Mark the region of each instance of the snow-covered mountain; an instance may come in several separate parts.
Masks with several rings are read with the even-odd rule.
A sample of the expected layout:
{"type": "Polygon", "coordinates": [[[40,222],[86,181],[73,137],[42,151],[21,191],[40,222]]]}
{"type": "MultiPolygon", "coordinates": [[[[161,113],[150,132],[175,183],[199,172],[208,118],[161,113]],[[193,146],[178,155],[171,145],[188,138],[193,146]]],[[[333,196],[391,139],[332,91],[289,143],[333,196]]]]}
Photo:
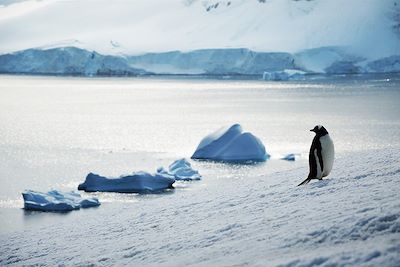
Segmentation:
{"type": "Polygon", "coordinates": [[[274,62],[269,61],[272,52],[285,53],[289,61],[284,60],[282,64],[314,72],[357,72],[390,70],[399,72],[400,38],[400,0],[201,0],[144,0],[130,1],[78,0],[62,1],[58,0],[26,1],[0,1],[0,41],[0,55],[32,48],[45,50],[62,47],[71,46],[108,55],[125,56],[128,63],[135,67],[146,67],[148,71],[175,73],[185,73],[235,72],[245,73],[269,70],[271,65],[279,69],[274,62]],[[251,71],[246,63],[250,60],[257,70],[251,71]],[[261,65],[257,63],[264,55],[269,55],[261,65]],[[245,51],[253,51],[246,56],[237,55],[245,51]],[[257,59],[253,60],[250,55],[256,55],[257,59]],[[228,71],[220,62],[229,67],[228,71]]]}

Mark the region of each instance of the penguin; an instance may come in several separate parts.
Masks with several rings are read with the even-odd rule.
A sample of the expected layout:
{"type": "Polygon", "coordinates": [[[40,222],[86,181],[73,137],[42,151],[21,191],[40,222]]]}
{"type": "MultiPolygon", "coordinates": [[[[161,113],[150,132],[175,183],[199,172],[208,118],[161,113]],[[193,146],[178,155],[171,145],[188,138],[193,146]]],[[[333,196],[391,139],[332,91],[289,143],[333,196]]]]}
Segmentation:
{"type": "Polygon", "coordinates": [[[318,125],[309,131],[315,132],[316,135],[313,140],[311,146],[309,154],[309,173],[308,177],[303,181],[298,186],[309,183],[313,179],[317,179],[322,180],[322,178],[328,176],[332,169],[334,160],[334,145],[332,140],[329,135],[328,131],[321,125],[318,125]]]}

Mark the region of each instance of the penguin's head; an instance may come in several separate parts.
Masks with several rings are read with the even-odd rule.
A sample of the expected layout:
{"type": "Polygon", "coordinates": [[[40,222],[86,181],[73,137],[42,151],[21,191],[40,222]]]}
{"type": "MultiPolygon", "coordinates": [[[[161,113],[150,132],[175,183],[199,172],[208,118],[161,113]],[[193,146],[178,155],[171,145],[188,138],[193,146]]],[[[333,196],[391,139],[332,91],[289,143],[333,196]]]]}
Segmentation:
{"type": "Polygon", "coordinates": [[[317,125],[312,129],[310,131],[314,132],[318,135],[322,136],[328,134],[327,130],[321,125],[317,125]]]}

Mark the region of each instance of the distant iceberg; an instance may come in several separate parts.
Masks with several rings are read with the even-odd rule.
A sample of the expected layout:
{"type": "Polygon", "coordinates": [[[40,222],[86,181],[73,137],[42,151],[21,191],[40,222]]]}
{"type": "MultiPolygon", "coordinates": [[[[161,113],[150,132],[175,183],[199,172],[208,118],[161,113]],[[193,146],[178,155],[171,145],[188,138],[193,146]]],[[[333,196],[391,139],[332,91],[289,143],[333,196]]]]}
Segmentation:
{"type": "Polygon", "coordinates": [[[29,190],[22,193],[24,201],[24,209],[27,210],[48,211],[51,212],[63,212],[85,208],[98,206],[101,204],[97,198],[91,198],[83,199],[79,193],[71,192],[63,192],[55,190],[50,191],[45,193],[29,190]]]}
{"type": "Polygon", "coordinates": [[[137,193],[154,192],[159,191],[170,188],[172,188],[172,185],[175,181],[174,176],[166,174],[161,174],[157,173],[153,175],[147,172],[139,171],[141,172],[136,172],[131,175],[123,176],[116,178],[109,178],[98,175],[97,174],[89,173],[86,178],[84,183],[78,185],[78,190],[83,190],[87,192],[94,192],[96,191],[103,192],[137,193]]]}
{"type": "Polygon", "coordinates": [[[242,128],[238,123],[231,126],[222,128],[204,138],[200,143],[191,158],[194,159],[204,159],[220,161],[233,162],[241,163],[251,161],[264,161],[270,157],[266,152],[264,145],[259,139],[252,134],[247,132],[243,132],[242,128]]]}
{"type": "Polygon", "coordinates": [[[194,180],[200,180],[202,176],[200,175],[198,171],[193,169],[191,166],[190,162],[183,158],[175,161],[171,164],[169,165],[168,170],[167,170],[162,167],[158,168],[157,173],[161,175],[168,175],[172,176],[177,180],[189,181],[194,180]]]}
{"type": "Polygon", "coordinates": [[[298,80],[305,80],[305,78],[306,72],[300,70],[290,69],[286,69],[282,71],[263,72],[263,80],[278,81],[298,80]]]}

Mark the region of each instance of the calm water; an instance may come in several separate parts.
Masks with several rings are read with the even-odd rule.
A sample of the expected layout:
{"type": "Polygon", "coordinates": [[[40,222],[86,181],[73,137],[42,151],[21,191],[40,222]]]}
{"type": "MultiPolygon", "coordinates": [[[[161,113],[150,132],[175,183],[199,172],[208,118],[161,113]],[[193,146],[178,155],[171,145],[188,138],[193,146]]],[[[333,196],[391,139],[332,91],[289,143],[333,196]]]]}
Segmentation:
{"type": "MultiPolygon", "coordinates": [[[[267,163],[254,166],[232,166],[201,162],[193,163],[205,177],[200,183],[177,184],[177,196],[220,184],[229,179],[244,179],[249,176],[257,176],[270,172],[288,169],[307,167],[307,153],[313,136],[309,131],[315,124],[323,124],[329,131],[334,141],[338,158],[349,152],[393,147],[400,148],[400,76],[389,76],[338,78],[301,82],[278,83],[272,82],[187,79],[121,78],[116,79],[6,76],[0,76],[0,222],[2,231],[9,231],[35,225],[41,220],[58,220],[56,216],[48,215],[32,216],[21,210],[22,204],[20,193],[23,189],[46,190],[52,189],[74,190],[89,172],[95,172],[105,175],[117,176],[139,170],[155,171],[158,166],[166,166],[177,158],[191,156],[202,137],[223,126],[239,122],[246,131],[250,131],[260,138],[273,158],[267,163]],[[277,158],[287,153],[300,153],[304,156],[297,162],[283,162],[277,158]]],[[[145,200],[145,196],[109,194],[99,194],[100,200],[111,205],[145,200]]]]}

